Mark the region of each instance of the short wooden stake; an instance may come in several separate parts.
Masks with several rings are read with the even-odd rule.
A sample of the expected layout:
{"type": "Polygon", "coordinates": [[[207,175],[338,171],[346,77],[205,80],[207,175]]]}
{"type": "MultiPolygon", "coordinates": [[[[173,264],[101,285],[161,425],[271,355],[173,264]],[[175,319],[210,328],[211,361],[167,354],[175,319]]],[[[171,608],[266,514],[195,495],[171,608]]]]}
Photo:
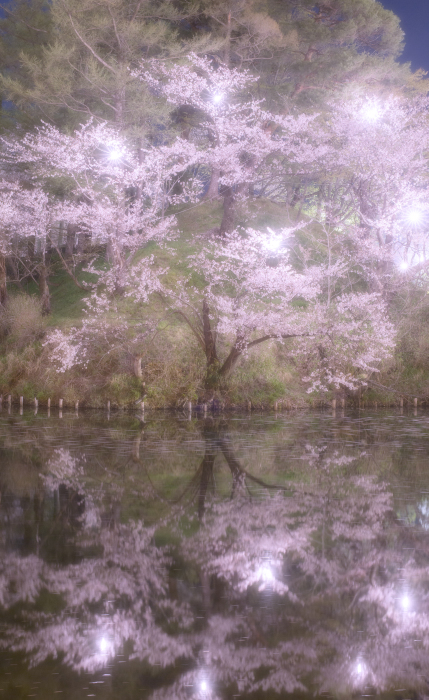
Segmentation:
{"type": "Polygon", "coordinates": [[[59,409],[61,410],[63,407],[63,400],[61,397],[59,400],[59,409]]]}
{"type": "Polygon", "coordinates": [[[141,403],[141,412],[144,413],[145,409],[145,403],[143,400],[141,403]]]}
{"type": "Polygon", "coordinates": [[[343,397],[341,400],[341,406],[344,410],[345,406],[345,400],[343,397]]]}
{"type": "Polygon", "coordinates": [[[34,405],[37,410],[38,407],[38,400],[35,396],[34,401],[34,405]]]}
{"type": "Polygon", "coordinates": [[[249,399],[247,402],[247,410],[250,411],[251,411],[252,405],[251,406],[251,402],[249,399]]]}
{"type": "Polygon", "coordinates": [[[277,412],[278,410],[278,402],[275,402],[274,405],[274,411],[277,412]]]}
{"type": "Polygon", "coordinates": [[[414,407],[417,408],[418,404],[418,398],[414,398],[414,407]]]}
{"type": "Polygon", "coordinates": [[[9,393],[8,398],[8,405],[10,408],[12,401],[12,397],[9,393]]]}
{"type": "Polygon", "coordinates": [[[332,402],[332,409],[335,410],[336,408],[336,399],[333,399],[332,402]]]}
{"type": "Polygon", "coordinates": [[[400,397],[400,408],[403,408],[403,397],[400,397]]]}
{"type": "Polygon", "coordinates": [[[203,405],[204,416],[208,415],[207,414],[207,405],[205,402],[203,405]]]}
{"type": "Polygon", "coordinates": [[[109,399],[107,402],[107,411],[110,412],[110,409],[111,403],[109,399]]]}
{"type": "Polygon", "coordinates": [[[76,401],[75,404],[75,411],[77,412],[79,408],[79,401],[76,401]]]}
{"type": "Polygon", "coordinates": [[[192,403],[190,400],[188,403],[188,410],[191,414],[192,412],[192,403]]]}
{"type": "Polygon", "coordinates": [[[23,407],[23,396],[20,396],[19,403],[20,403],[20,407],[23,407]]]}
{"type": "Polygon", "coordinates": [[[47,405],[48,409],[50,409],[51,405],[51,398],[48,398],[47,405]]]}

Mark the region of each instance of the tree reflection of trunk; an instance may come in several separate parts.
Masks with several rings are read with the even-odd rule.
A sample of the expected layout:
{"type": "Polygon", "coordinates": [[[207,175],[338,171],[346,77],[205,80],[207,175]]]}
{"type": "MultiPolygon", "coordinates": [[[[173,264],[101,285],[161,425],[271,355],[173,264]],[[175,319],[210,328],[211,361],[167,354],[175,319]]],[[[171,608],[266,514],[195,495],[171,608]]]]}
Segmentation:
{"type": "Polygon", "coordinates": [[[34,517],[36,525],[43,524],[44,519],[45,499],[43,491],[40,493],[35,492],[33,503],[34,513],[34,517]]]}
{"type": "Polygon", "coordinates": [[[85,510],[85,500],[83,496],[73,489],[68,487],[64,484],[60,484],[58,491],[59,495],[59,503],[61,516],[65,524],[75,527],[80,526],[80,520],[85,510]]]}
{"type": "Polygon", "coordinates": [[[207,615],[210,611],[212,607],[211,594],[210,577],[207,572],[201,571],[200,574],[200,580],[201,584],[203,601],[204,611],[207,615]]]}
{"type": "Polygon", "coordinates": [[[29,555],[32,551],[32,534],[31,511],[31,500],[29,496],[25,495],[20,498],[21,503],[20,503],[23,513],[23,520],[24,528],[22,544],[22,552],[29,555]]]}
{"type": "Polygon", "coordinates": [[[218,449],[216,442],[216,436],[210,429],[204,431],[205,443],[205,453],[198,471],[200,474],[198,500],[198,513],[199,519],[202,519],[205,509],[205,504],[207,492],[210,486],[214,484],[214,479],[213,470],[216,456],[218,449]]]}
{"type": "Polygon", "coordinates": [[[142,437],[144,433],[144,424],[145,423],[141,422],[140,429],[133,441],[132,450],[132,460],[136,462],[140,461],[140,446],[142,437]]]}
{"type": "Polygon", "coordinates": [[[229,442],[222,437],[219,441],[220,448],[231,472],[232,476],[232,480],[231,499],[233,499],[237,489],[245,484],[245,474],[240,464],[236,458],[232,450],[229,442]]]}
{"type": "MultiPolygon", "coordinates": [[[[290,487],[286,487],[278,484],[270,484],[248,473],[241,465],[234,453],[231,442],[226,434],[226,427],[224,424],[216,425],[211,421],[206,421],[203,430],[203,436],[205,440],[205,453],[196,475],[199,481],[198,496],[198,514],[200,519],[204,516],[207,492],[210,485],[214,485],[214,465],[216,454],[220,450],[230,470],[232,477],[231,499],[235,497],[236,492],[242,487],[246,485],[246,479],[261,486],[265,489],[282,490],[290,491],[290,487]]],[[[195,476],[192,482],[195,483],[195,476]]]]}

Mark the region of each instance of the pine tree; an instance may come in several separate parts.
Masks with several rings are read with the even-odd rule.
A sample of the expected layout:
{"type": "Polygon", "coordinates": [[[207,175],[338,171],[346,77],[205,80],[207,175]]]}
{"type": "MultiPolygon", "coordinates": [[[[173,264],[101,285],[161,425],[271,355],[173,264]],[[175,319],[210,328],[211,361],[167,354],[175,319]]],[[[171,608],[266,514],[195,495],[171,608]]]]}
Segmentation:
{"type": "MultiPolygon", "coordinates": [[[[0,5],[3,17],[0,21],[0,70],[5,82],[19,80],[22,84],[22,89],[28,89],[32,84],[23,70],[22,61],[23,54],[35,63],[40,61],[45,48],[53,38],[51,16],[49,9],[49,3],[44,0],[34,0],[30,3],[26,0],[16,0],[13,4],[0,5]]],[[[3,84],[1,92],[2,103],[0,117],[0,129],[10,129],[19,124],[29,129],[34,123],[34,111],[29,104],[20,103],[24,109],[19,109],[17,103],[10,101],[10,93],[3,84]]]]}
{"type": "MultiPolygon", "coordinates": [[[[131,72],[145,58],[178,58],[193,48],[208,49],[208,38],[196,39],[187,44],[179,40],[177,29],[181,16],[171,3],[155,0],[148,2],[109,0],[100,4],[94,0],[54,0],[50,5],[49,16],[52,27],[51,38],[40,56],[25,50],[20,54],[21,70],[10,75],[4,70],[2,78],[3,89],[13,103],[28,110],[32,110],[42,118],[58,125],[75,125],[92,118],[113,124],[119,129],[140,139],[161,125],[160,108],[155,95],[148,93],[131,72]]],[[[44,8],[36,6],[34,10],[44,15],[44,8]]]]}

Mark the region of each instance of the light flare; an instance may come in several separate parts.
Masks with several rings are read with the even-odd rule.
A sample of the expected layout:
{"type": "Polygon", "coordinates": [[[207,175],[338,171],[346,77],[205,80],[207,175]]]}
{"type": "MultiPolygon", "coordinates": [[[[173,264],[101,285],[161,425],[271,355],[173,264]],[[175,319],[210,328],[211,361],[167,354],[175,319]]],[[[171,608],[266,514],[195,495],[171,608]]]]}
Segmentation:
{"type": "Polygon", "coordinates": [[[423,219],[423,212],[417,209],[413,209],[408,212],[407,213],[406,218],[408,222],[409,223],[413,225],[417,225],[421,223],[423,219]]]}
{"type": "Polygon", "coordinates": [[[122,155],[122,151],[118,148],[112,147],[114,148],[109,149],[108,154],[108,159],[111,161],[117,161],[121,159],[122,155]]]}
{"type": "Polygon", "coordinates": [[[259,578],[264,582],[262,583],[268,584],[273,583],[275,579],[274,575],[271,569],[268,565],[263,565],[259,570],[259,578]]]}
{"type": "Polygon", "coordinates": [[[401,599],[401,606],[405,612],[409,610],[411,605],[411,601],[408,595],[409,594],[404,594],[401,599]]]}
{"type": "Polygon", "coordinates": [[[106,653],[108,649],[109,645],[108,642],[105,637],[102,637],[99,643],[99,646],[101,653],[106,653]]]}
{"type": "Polygon", "coordinates": [[[365,122],[372,123],[376,123],[380,119],[382,115],[382,111],[379,105],[375,102],[368,102],[362,107],[360,111],[360,115],[365,122]]]}

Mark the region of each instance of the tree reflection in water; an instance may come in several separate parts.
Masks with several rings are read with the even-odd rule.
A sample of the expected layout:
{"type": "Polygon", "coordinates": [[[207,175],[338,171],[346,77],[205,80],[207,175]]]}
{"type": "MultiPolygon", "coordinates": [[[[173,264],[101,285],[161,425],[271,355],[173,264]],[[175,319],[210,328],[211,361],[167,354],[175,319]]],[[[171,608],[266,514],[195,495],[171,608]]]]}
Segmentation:
{"type": "MultiPolygon", "coordinates": [[[[282,439],[263,445],[269,465],[264,476],[243,448],[243,441],[226,421],[208,419],[194,423],[191,433],[143,424],[105,456],[78,444],[45,444],[40,440],[35,464],[43,466],[20,493],[15,471],[23,466],[26,479],[32,459],[3,443],[6,464],[0,483],[2,494],[2,555],[0,565],[0,646],[8,651],[23,654],[33,668],[55,657],[73,671],[95,674],[109,667],[114,676],[119,657],[151,672],[146,698],[215,698],[264,693],[344,696],[383,693],[399,688],[413,689],[422,699],[429,690],[429,586],[428,551],[424,500],[412,527],[399,520],[394,487],[377,475],[365,473],[361,445],[351,450],[317,432],[312,442],[305,435],[293,445],[293,458],[280,469],[274,467],[282,439]],[[169,479],[160,480],[161,460],[171,465],[169,479]],[[175,450],[181,451],[183,466],[174,474],[175,450]]],[[[264,431],[244,435],[248,449],[257,451],[265,439],[264,431]]]]}

